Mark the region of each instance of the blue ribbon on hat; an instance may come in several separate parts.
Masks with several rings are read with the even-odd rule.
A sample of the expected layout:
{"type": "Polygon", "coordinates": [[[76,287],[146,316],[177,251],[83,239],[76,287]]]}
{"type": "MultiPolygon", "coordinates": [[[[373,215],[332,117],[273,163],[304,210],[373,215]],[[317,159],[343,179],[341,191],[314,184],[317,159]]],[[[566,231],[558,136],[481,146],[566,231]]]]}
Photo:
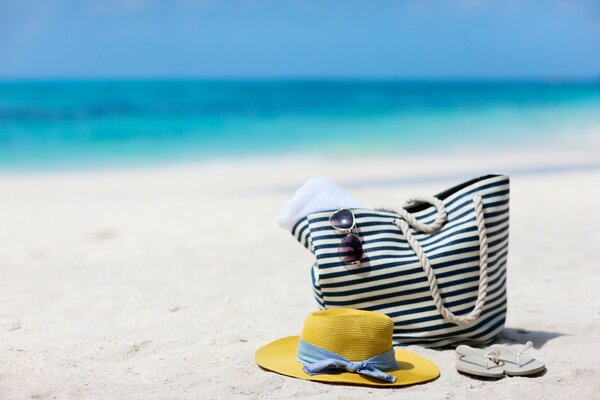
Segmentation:
{"type": "Polygon", "coordinates": [[[393,348],[385,352],[375,356],[367,360],[358,362],[352,362],[341,356],[311,344],[301,339],[299,341],[297,361],[303,364],[303,369],[307,374],[312,375],[337,373],[345,371],[362,375],[378,379],[386,382],[393,383],[396,381],[396,377],[382,371],[396,370],[398,367],[393,348]]]}

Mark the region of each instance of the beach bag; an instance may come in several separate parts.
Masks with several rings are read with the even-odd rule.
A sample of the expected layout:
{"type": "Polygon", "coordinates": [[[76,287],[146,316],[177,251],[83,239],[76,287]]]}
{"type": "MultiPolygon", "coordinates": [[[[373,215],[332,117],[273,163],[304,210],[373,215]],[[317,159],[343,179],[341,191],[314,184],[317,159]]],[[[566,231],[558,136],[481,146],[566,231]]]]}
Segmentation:
{"type": "Polygon", "coordinates": [[[502,175],[488,175],[471,180],[431,197],[413,199],[401,209],[352,209],[356,224],[353,231],[361,240],[364,252],[360,267],[349,266],[341,261],[337,252],[343,235],[329,224],[329,218],[336,210],[314,212],[300,219],[291,230],[295,238],[315,255],[316,261],[311,270],[312,283],[316,300],[322,309],[339,308],[352,308],[379,312],[389,315],[394,321],[394,345],[407,345],[416,344],[428,347],[447,347],[459,344],[487,344],[503,329],[506,313],[506,265],[508,245],[509,210],[509,177],[502,175]]]}

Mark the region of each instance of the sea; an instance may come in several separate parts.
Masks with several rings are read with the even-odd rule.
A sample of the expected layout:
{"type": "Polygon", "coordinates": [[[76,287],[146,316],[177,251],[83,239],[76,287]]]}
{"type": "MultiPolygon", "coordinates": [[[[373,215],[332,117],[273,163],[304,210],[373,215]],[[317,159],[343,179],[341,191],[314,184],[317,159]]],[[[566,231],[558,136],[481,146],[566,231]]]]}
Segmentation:
{"type": "Polygon", "coordinates": [[[398,157],[409,155],[461,154],[491,150],[516,151],[540,148],[598,148],[600,153],[600,82],[570,82],[334,80],[24,80],[0,81],[0,171],[113,168],[251,158],[306,157],[308,163],[314,157],[347,158],[351,162],[365,156],[398,157]]]}

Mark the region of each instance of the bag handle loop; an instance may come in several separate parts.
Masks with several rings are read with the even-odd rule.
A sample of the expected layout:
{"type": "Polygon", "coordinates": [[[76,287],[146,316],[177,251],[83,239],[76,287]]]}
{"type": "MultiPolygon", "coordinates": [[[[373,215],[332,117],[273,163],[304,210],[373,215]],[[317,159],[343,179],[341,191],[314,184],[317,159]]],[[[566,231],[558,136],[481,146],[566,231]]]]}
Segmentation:
{"type": "Polygon", "coordinates": [[[474,307],[467,315],[455,315],[444,306],[438,286],[436,277],[428,258],[410,230],[411,226],[416,230],[426,233],[432,233],[438,231],[447,221],[447,213],[441,200],[435,197],[421,197],[410,199],[409,203],[419,202],[432,204],[437,210],[436,220],[430,224],[422,224],[404,208],[396,210],[379,208],[381,210],[395,213],[403,218],[392,221],[401,230],[410,246],[417,256],[426,275],[437,311],[448,321],[460,325],[466,325],[476,320],[480,315],[486,301],[488,282],[487,268],[488,264],[488,247],[487,234],[484,221],[483,202],[479,195],[474,195],[473,200],[476,213],[476,220],[480,244],[479,267],[480,272],[478,294],[474,307]]]}

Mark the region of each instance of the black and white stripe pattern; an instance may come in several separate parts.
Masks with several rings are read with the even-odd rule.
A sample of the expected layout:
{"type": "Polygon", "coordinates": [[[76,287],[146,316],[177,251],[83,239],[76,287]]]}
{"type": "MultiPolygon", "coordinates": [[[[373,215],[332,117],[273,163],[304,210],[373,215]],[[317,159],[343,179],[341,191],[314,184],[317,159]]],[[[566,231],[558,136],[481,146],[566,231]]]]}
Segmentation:
{"type": "MultiPolygon", "coordinates": [[[[313,213],[298,222],[291,233],[315,255],[317,261],[311,270],[314,295],[321,308],[354,308],[380,312],[389,315],[395,321],[394,340],[397,345],[417,344],[432,347],[449,346],[458,343],[488,343],[503,329],[506,312],[506,264],[508,245],[509,207],[509,180],[507,176],[489,175],[458,186],[437,196],[441,199],[448,213],[448,222],[438,231],[432,234],[412,232],[431,262],[445,306],[457,315],[468,314],[476,302],[479,278],[479,240],[472,197],[477,194],[483,198],[485,222],[489,244],[488,276],[489,280],[486,303],[479,318],[475,322],[460,326],[446,321],[436,310],[422,266],[400,231],[392,222],[398,216],[392,213],[365,209],[354,209],[357,226],[356,232],[362,240],[365,254],[360,269],[348,269],[339,259],[337,253],[342,235],[329,225],[328,218],[335,210],[313,213]]],[[[431,205],[412,213],[421,223],[430,223],[435,219],[436,211],[431,205]]]]}

